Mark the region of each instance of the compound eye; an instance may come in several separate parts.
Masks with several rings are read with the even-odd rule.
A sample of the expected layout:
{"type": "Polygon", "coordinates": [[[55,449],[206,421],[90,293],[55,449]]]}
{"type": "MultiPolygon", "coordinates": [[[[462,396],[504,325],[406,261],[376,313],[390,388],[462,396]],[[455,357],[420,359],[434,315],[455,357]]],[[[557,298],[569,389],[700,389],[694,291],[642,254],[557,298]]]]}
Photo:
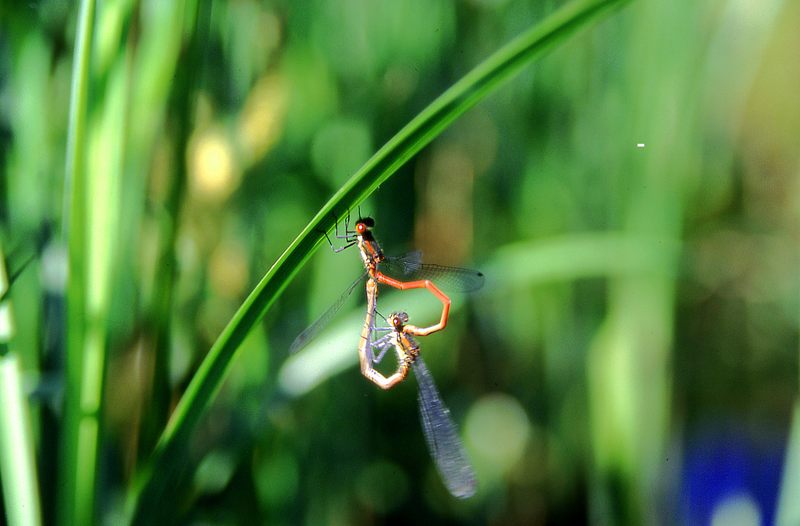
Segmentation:
{"type": "Polygon", "coordinates": [[[358,222],[356,225],[356,232],[359,234],[363,234],[366,232],[367,228],[366,224],[362,222],[358,222]]]}

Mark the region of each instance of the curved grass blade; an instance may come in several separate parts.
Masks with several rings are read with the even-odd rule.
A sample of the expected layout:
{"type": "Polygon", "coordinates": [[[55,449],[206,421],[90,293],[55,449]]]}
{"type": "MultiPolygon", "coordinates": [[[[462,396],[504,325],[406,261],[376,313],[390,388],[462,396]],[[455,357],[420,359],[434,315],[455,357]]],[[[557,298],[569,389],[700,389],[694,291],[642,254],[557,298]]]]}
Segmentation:
{"type": "Polygon", "coordinates": [[[189,385],[159,441],[150,464],[142,472],[134,491],[134,523],[147,524],[159,518],[161,510],[160,506],[168,497],[168,493],[178,482],[186,466],[180,463],[190,438],[206,409],[219,390],[237,350],[242,342],[325,238],[323,233],[345,218],[346,210],[354,209],[392,175],[395,171],[436,137],[452,122],[532,61],[565,40],[576,31],[625,4],[630,0],[577,0],[566,5],[500,49],[462,78],[435,100],[370,158],[330,199],[277,260],[243,303],[210,350],[189,385]]]}

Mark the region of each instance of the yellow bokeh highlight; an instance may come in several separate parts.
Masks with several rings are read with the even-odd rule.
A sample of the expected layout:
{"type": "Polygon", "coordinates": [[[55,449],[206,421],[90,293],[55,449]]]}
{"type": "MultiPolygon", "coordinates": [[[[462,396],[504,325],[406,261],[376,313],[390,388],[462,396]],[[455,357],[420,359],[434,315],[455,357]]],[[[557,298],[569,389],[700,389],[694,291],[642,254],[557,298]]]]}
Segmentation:
{"type": "Polygon", "coordinates": [[[243,164],[250,165],[262,158],[272,147],[280,136],[282,131],[287,104],[287,91],[281,79],[275,75],[266,75],[258,80],[248,95],[238,121],[236,133],[243,164]]]}
{"type": "Polygon", "coordinates": [[[190,142],[188,153],[189,181],[192,191],[199,197],[205,200],[216,201],[221,201],[227,198],[238,186],[240,179],[239,170],[234,155],[232,145],[226,136],[220,129],[210,128],[204,131],[197,132],[190,142]]]}

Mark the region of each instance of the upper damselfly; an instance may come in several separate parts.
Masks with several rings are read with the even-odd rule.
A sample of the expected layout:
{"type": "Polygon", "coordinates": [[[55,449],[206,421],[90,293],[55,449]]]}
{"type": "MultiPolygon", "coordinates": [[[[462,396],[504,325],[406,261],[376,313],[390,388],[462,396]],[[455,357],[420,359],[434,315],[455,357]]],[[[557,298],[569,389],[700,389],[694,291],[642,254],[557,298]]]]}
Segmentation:
{"type": "Polygon", "coordinates": [[[339,297],[322,315],[296,338],[290,348],[291,353],[297,352],[313,340],[332,319],[341,308],[347,299],[367,276],[377,282],[402,290],[425,288],[435,295],[442,304],[442,314],[438,323],[429,327],[431,333],[444,329],[448,321],[450,305],[450,298],[439,288],[438,284],[457,292],[470,292],[480,289],[484,283],[484,275],[479,271],[463,268],[421,263],[422,253],[417,251],[398,257],[385,256],[380,246],[371,232],[375,222],[372,218],[366,217],[357,219],[354,229],[350,230],[346,222],[344,234],[339,234],[337,224],[335,238],[345,241],[342,247],[336,247],[327,239],[336,253],[355,245],[359,251],[365,270],[339,297]]]}

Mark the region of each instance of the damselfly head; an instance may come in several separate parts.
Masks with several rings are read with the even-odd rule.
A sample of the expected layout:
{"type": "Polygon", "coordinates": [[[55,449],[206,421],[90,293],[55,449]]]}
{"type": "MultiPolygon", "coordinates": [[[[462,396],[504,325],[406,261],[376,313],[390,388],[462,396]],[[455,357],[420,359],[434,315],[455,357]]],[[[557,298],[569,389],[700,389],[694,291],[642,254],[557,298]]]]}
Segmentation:
{"type": "Polygon", "coordinates": [[[395,312],[389,315],[389,321],[395,330],[402,331],[403,326],[409,321],[409,315],[405,312],[395,312]]]}
{"type": "Polygon", "coordinates": [[[374,219],[369,217],[363,217],[365,218],[360,218],[356,221],[355,226],[356,234],[363,235],[373,227],[374,227],[374,219]]]}

